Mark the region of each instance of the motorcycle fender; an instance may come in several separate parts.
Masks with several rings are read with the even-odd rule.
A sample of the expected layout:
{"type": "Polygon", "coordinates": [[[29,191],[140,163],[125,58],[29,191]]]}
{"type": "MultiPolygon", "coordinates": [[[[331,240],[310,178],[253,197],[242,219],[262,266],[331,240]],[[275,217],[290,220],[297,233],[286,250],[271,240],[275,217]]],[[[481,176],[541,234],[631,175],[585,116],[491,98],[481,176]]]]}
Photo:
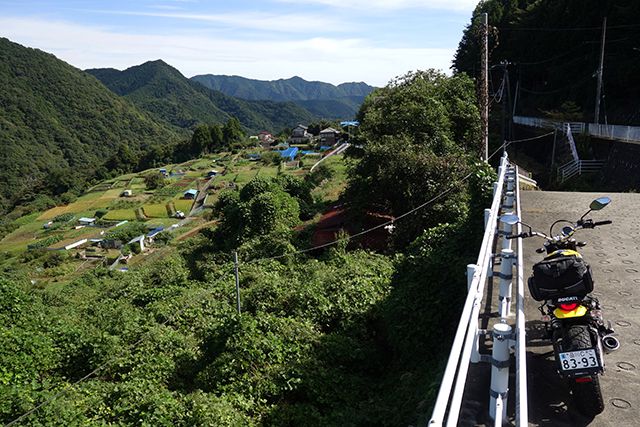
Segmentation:
{"type": "Polygon", "coordinates": [[[586,315],[589,310],[585,307],[580,305],[571,311],[566,311],[556,308],[553,313],[556,318],[560,319],[564,319],[582,317],[586,315]]]}

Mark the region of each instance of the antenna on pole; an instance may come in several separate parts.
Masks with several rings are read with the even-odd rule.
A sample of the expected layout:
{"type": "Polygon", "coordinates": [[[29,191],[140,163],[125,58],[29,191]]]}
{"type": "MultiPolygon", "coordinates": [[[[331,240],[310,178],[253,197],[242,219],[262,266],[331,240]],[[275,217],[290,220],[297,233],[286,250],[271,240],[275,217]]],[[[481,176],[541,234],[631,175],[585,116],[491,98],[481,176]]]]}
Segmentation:
{"type": "Polygon", "coordinates": [[[598,70],[597,75],[598,73],[597,91],[595,103],[595,109],[594,122],[599,125],[600,113],[600,107],[602,86],[603,72],[604,54],[606,31],[606,26],[607,18],[604,16],[603,21],[601,44],[600,61],[598,70]]]}
{"type": "Polygon", "coordinates": [[[480,98],[481,110],[480,110],[482,125],[482,137],[481,148],[482,158],[486,163],[488,160],[488,117],[489,113],[488,90],[488,14],[484,12],[481,16],[482,33],[481,48],[481,77],[480,98]]]}

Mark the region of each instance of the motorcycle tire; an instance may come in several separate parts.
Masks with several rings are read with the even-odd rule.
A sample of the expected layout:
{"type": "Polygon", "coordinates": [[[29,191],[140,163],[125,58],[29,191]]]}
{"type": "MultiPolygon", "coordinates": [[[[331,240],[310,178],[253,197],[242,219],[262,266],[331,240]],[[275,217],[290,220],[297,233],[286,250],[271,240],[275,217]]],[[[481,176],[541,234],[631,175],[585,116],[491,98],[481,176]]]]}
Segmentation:
{"type": "MultiPolygon", "coordinates": [[[[599,375],[590,375],[590,381],[582,382],[576,382],[574,378],[570,380],[570,387],[575,405],[584,415],[594,417],[604,411],[604,403],[599,382],[599,375]]],[[[565,337],[565,351],[570,351],[594,347],[592,341],[591,334],[588,327],[583,325],[574,325],[569,328],[565,337]]]]}

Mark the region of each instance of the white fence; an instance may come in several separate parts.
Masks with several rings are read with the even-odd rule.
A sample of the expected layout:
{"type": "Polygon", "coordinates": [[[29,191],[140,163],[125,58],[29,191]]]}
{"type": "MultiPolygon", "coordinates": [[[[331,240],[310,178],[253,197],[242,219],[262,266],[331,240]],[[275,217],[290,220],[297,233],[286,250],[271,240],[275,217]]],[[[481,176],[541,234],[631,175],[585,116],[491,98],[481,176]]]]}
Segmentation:
{"type": "Polygon", "coordinates": [[[600,138],[615,140],[632,143],[640,143],[640,127],[613,125],[596,124],[590,123],[588,126],[588,134],[600,138]]]}
{"type": "Polygon", "coordinates": [[[595,173],[601,170],[605,162],[601,160],[572,160],[558,168],[558,176],[561,182],[563,182],[572,177],[576,175],[581,175],[587,173],[595,173]]]}
{"type": "MultiPolygon", "coordinates": [[[[573,134],[584,133],[599,138],[614,140],[631,143],[640,143],[640,127],[615,125],[587,123],[573,122],[564,122],[569,125],[573,134]]],[[[551,120],[531,117],[515,116],[513,118],[514,123],[534,127],[554,129],[562,129],[564,123],[551,120]]]]}
{"type": "Polygon", "coordinates": [[[511,226],[506,227],[509,231],[499,229],[499,217],[502,209],[513,213],[514,203],[519,214],[519,180],[516,168],[508,164],[508,158],[505,152],[499,167],[498,182],[494,184],[494,196],[491,208],[485,211],[485,232],[476,265],[468,265],[468,292],[437,398],[429,425],[453,427],[457,426],[470,363],[489,362],[493,364],[492,387],[486,392],[491,396],[489,412],[497,425],[501,425],[506,411],[507,392],[506,387],[509,369],[508,354],[512,341],[511,337],[504,333],[512,329],[507,323],[510,309],[511,293],[511,278],[514,260],[517,270],[516,325],[515,337],[516,357],[517,361],[516,416],[519,425],[527,425],[527,396],[525,347],[523,276],[522,271],[521,239],[518,239],[518,256],[513,256],[510,246],[511,241],[503,239],[503,245],[495,245],[500,235],[510,234],[511,226]],[[491,356],[478,354],[479,337],[487,331],[479,331],[479,314],[483,303],[485,283],[490,275],[499,275],[508,282],[508,286],[501,285],[500,313],[504,315],[500,322],[494,326],[494,352],[491,356]],[[495,247],[502,247],[503,263],[510,266],[511,272],[493,273],[493,259],[499,255],[492,252],[495,247]],[[504,352],[499,358],[496,352],[499,348],[507,352],[505,363],[504,352]],[[494,375],[502,377],[497,388],[494,382],[494,375]],[[511,253],[510,259],[506,259],[505,254],[511,253]]]}

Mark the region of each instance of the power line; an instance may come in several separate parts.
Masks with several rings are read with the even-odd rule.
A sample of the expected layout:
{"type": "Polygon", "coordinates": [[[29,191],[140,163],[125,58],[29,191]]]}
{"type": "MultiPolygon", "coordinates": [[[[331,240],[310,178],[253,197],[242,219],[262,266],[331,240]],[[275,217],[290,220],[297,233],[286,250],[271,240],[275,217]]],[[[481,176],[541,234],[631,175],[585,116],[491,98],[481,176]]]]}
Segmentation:
{"type": "MultiPolygon", "coordinates": [[[[9,427],[18,423],[37,411],[41,408],[47,405],[68,392],[74,387],[90,378],[107,367],[116,360],[121,357],[127,350],[130,351],[134,350],[150,336],[150,330],[148,330],[135,342],[122,350],[116,355],[110,358],[105,362],[81,378],[70,384],[65,385],[64,387],[52,396],[37,405],[33,408],[6,424],[5,427],[9,427]]],[[[195,304],[188,304],[161,323],[155,326],[162,327],[173,321],[188,309],[193,307],[195,304]]],[[[214,280],[221,280],[225,275],[231,272],[225,272],[214,280]]],[[[198,298],[194,301],[198,302],[202,300],[202,298],[198,298]]]]}
{"type": "MultiPolygon", "coordinates": [[[[370,228],[359,232],[355,234],[326,243],[309,248],[275,256],[249,260],[243,264],[251,264],[265,261],[281,259],[290,256],[302,254],[334,245],[342,242],[346,242],[376,230],[393,224],[397,221],[422,209],[442,198],[456,188],[456,186],[452,186],[425,202],[393,219],[370,228]]],[[[487,161],[494,157],[507,143],[519,142],[521,141],[508,141],[503,144],[490,155],[488,156],[487,161]]],[[[459,183],[466,182],[473,174],[473,172],[471,172],[460,179],[459,183]]]]}
{"type": "MultiPolygon", "coordinates": [[[[554,28],[550,27],[549,28],[537,27],[499,27],[498,29],[501,31],[537,31],[541,32],[560,31],[589,31],[602,30],[602,26],[598,26],[596,27],[558,27],[554,28]]],[[[608,26],[607,29],[633,28],[639,28],[640,24],[627,24],[629,25],[608,26]]]]}

